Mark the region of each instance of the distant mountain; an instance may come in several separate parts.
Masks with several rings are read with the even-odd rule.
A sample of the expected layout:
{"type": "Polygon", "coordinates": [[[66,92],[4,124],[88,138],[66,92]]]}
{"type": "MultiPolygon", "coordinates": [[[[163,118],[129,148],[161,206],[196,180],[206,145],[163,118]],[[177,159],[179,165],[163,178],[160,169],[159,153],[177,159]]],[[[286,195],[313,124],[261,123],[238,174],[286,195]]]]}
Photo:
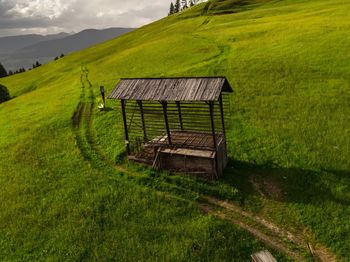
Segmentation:
{"type": "Polygon", "coordinates": [[[62,38],[69,36],[69,34],[67,33],[62,32],[62,33],[43,36],[44,35],[33,34],[14,36],[4,37],[0,37],[0,55],[3,54],[7,54],[12,53],[19,49],[23,48],[27,46],[34,45],[40,42],[45,41],[62,38]]]}
{"type": "MultiPolygon", "coordinates": [[[[84,30],[78,33],[59,38],[57,38],[36,42],[32,44],[21,47],[10,53],[4,54],[0,54],[0,61],[4,64],[7,69],[16,69],[20,67],[29,68],[37,60],[43,63],[50,61],[56,57],[63,53],[66,54],[92,46],[114,38],[131,31],[135,29],[131,28],[109,28],[104,30],[90,29],[84,30]]],[[[0,40],[0,45],[2,45],[1,38],[0,40]]]]}

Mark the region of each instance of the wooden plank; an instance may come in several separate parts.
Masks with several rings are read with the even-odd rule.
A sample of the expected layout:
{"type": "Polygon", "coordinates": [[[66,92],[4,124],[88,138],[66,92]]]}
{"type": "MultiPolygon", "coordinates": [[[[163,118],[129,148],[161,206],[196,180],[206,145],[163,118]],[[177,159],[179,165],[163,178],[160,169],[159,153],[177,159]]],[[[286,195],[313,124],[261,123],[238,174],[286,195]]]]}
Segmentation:
{"type": "MultiPolygon", "coordinates": [[[[213,102],[209,102],[210,115],[211,121],[212,132],[213,140],[213,148],[215,148],[215,152],[217,152],[217,143],[216,138],[215,125],[213,113],[214,109],[214,104],[213,102]]],[[[219,172],[218,167],[218,162],[217,155],[216,153],[215,162],[215,169],[216,171],[215,176],[217,177],[219,172]]]]}
{"type": "Polygon", "coordinates": [[[129,140],[127,124],[125,108],[125,100],[121,100],[122,113],[123,119],[124,128],[125,138],[126,147],[128,155],[130,154],[130,149],[129,140]]]}
{"type": "Polygon", "coordinates": [[[142,101],[140,100],[136,101],[138,102],[140,110],[141,118],[141,123],[144,137],[144,141],[148,140],[147,139],[147,136],[146,127],[144,115],[142,101]]]}
{"type": "Polygon", "coordinates": [[[178,112],[179,120],[179,122],[181,130],[183,130],[183,125],[182,116],[181,109],[181,105],[179,101],[177,101],[176,104],[178,112]]]}
{"type": "Polygon", "coordinates": [[[205,158],[213,159],[215,157],[215,153],[214,151],[202,150],[191,149],[179,148],[174,149],[168,148],[162,148],[164,149],[160,149],[160,153],[164,153],[178,155],[189,156],[205,158]]]}
{"type": "Polygon", "coordinates": [[[263,250],[265,251],[262,251],[255,253],[251,255],[253,262],[277,262],[277,261],[268,250],[263,250]]]}
{"type": "Polygon", "coordinates": [[[225,126],[224,113],[222,98],[221,94],[219,98],[220,107],[220,111],[222,126],[223,133],[226,138],[225,126]]]}
{"type": "Polygon", "coordinates": [[[224,87],[225,87],[225,91],[231,92],[232,88],[228,84],[227,80],[221,77],[217,78],[210,77],[203,77],[201,78],[157,78],[125,79],[121,79],[118,84],[111,93],[108,98],[115,99],[138,100],[147,100],[170,101],[212,101],[217,100],[224,87]]]}
{"type": "Polygon", "coordinates": [[[162,102],[163,110],[164,114],[164,118],[167,134],[168,142],[171,146],[172,142],[171,141],[171,137],[169,125],[167,111],[167,104],[166,102],[162,102]]]}

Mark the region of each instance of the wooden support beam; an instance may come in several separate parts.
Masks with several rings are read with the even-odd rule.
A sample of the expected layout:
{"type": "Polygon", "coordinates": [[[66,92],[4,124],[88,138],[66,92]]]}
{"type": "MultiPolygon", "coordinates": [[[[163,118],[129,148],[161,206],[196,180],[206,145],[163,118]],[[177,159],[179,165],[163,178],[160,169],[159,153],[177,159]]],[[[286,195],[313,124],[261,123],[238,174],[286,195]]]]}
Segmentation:
{"type": "Polygon", "coordinates": [[[182,117],[181,106],[179,101],[176,101],[177,109],[178,109],[179,121],[181,130],[183,130],[183,122],[182,117]]]}
{"type": "Polygon", "coordinates": [[[210,101],[209,104],[210,113],[211,123],[212,132],[214,148],[215,150],[215,176],[218,177],[218,152],[217,147],[216,134],[215,129],[214,112],[214,102],[212,101],[210,101]]]}
{"type": "Polygon", "coordinates": [[[125,100],[121,100],[122,114],[123,118],[124,130],[125,135],[125,139],[126,149],[129,156],[130,154],[130,148],[128,132],[127,122],[126,115],[125,105],[126,101],[125,100]]]}
{"type": "Polygon", "coordinates": [[[147,135],[145,121],[144,114],[143,105],[141,100],[138,100],[137,102],[139,106],[141,115],[141,121],[143,133],[144,138],[144,142],[148,141],[147,140],[147,135]]]}
{"type": "Polygon", "coordinates": [[[215,149],[215,150],[217,149],[216,134],[215,128],[214,113],[214,104],[211,100],[209,103],[210,115],[211,125],[213,140],[213,146],[215,149]]]}
{"type": "Polygon", "coordinates": [[[226,140],[225,122],[224,117],[224,112],[223,103],[222,96],[221,94],[219,98],[220,110],[221,120],[222,124],[222,128],[223,134],[226,140]]]}
{"type": "Polygon", "coordinates": [[[227,156],[227,149],[226,132],[225,127],[224,112],[223,103],[222,94],[220,94],[219,101],[220,107],[220,111],[222,126],[222,130],[224,138],[225,153],[227,156]]]}
{"type": "Polygon", "coordinates": [[[168,142],[170,146],[172,144],[171,140],[171,136],[170,131],[168,119],[167,108],[167,104],[168,106],[167,102],[164,101],[162,102],[161,103],[163,107],[164,120],[165,122],[167,132],[168,142]]]}

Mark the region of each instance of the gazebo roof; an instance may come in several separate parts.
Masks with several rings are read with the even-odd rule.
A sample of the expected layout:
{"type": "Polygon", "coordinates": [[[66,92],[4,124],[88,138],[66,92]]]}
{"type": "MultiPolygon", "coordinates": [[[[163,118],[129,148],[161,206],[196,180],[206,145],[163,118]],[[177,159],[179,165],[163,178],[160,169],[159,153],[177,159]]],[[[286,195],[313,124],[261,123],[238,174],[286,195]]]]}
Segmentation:
{"type": "Polygon", "coordinates": [[[232,88],[225,77],[196,77],[194,78],[123,78],[117,85],[108,97],[109,99],[132,100],[165,101],[218,101],[221,92],[233,92],[232,88]]]}

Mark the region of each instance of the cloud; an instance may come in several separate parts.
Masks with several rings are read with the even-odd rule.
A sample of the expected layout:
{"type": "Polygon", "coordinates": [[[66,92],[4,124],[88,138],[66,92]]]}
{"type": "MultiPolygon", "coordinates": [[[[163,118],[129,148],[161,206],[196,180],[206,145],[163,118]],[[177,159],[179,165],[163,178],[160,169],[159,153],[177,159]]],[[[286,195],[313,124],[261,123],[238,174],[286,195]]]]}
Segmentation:
{"type": "Polygon", "coordinates": [[[138,27],[145,24],[166,16],[168,9],[171,0],[107,0],[9,0],[0,0],[0,36],[8,34],[21,34],[29,32],[33,33],[38,32],[55,33],[59,30],[68,32],[77,31],[88,28],[125,27],[138,27]]]}
{"type": "Polygon", "coordinates": [[[46,1],[40,0],[24,0],[20,1],[17,1],[14,7],[8,10],[8,14],[12,15],[16,17],[42,17],[52,19],[60,17],[63,12],[68,8],[68,4],[64,4],[62,0],[44,0],[46,1]]]}

